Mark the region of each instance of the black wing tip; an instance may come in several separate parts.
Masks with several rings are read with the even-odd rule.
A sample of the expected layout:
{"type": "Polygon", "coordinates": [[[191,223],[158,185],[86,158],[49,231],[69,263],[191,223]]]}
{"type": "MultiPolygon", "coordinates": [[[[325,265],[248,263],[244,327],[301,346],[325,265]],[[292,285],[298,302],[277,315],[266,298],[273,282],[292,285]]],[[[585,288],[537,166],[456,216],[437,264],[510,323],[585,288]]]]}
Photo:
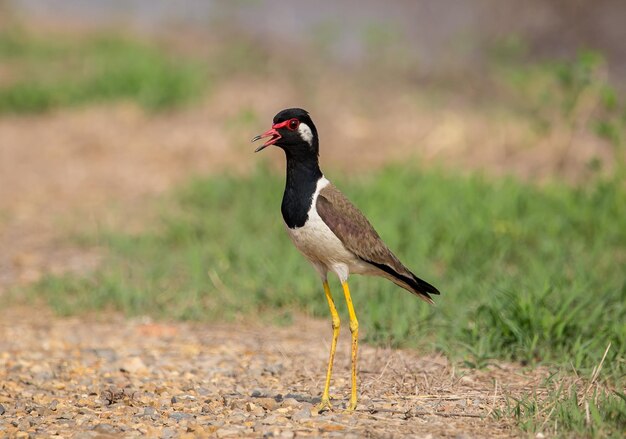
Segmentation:
{"type": "Polygon", "coordinates": [[[416,285],[419,290],[422,291],[426,292],[428,294],[439,295],[441,294],[439,290],[434,286],[427,282],[419,278],[413,274],[413,277],[416,285]]]}
{"type": "Polygon", "coordinates": [[[416,294],[421,298],[422,298],[430,304],[434,304],[434,302],[430,295],[440,295],[440,291],[435,287],[427,282],[419,278],[413,274],[413,282],[408,284],[412,288],[412,292],[416,294]]]}
{"type": "Polygon", "coordinates": [[[429,283],[419,278],[414,274],[407,270],[412,275],[410,277],[399,273],[389,266],[385,264],[378,263],[371,261],[366,261],[387,273],[400,282],[398,284],[429,303],[434,305],[434,302],[430,296],[431,294],[436,295],[440,295],[440,291],[435,287],[429,283]]]}

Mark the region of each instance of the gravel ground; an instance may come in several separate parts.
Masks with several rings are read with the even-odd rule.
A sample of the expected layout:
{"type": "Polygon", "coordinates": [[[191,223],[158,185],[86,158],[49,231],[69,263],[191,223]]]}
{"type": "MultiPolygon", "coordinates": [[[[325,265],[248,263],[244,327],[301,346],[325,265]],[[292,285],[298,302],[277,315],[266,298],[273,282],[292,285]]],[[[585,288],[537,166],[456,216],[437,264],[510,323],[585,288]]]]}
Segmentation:
{"type": "Polygon", "coordinates": [[[417,352],[376,348],[363,345],[360,351],[360,405],[355,413],[344,411],[349,393],[349,336],[343,333],[340,340],[331,394],[335,397],[333,411],[317,414],[314,409],[321,393],[331,332],[329,323],[302,318],[289,328],[267,327],[252,323],[221,325],[152,322],[147,319],[126,320],[120,317],[59,318],[40,312],[35,319],[30,310],[10,309],[0,312],[0,437],[74,436],[82,438],[129,437],[145,435],[152,437],[300,437],[304,436],[347,437],[511,437],[519,433],[506,422],[495,418],[492,413],[504,403],[503,394],[514,394],[534,388],[545,374],[538,370],[526,373],[511,365],[501,364],[490,370],[477,371],[455,368],[444,357],[420,356],[417,352]]]}

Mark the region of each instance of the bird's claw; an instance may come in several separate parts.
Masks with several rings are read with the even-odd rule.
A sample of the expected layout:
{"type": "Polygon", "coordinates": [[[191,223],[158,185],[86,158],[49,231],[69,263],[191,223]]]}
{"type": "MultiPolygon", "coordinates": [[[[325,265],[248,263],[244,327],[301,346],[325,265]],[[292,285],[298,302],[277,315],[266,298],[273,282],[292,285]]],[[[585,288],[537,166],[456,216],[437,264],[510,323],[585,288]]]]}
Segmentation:
{"type": "Polygon", "coordinates": [[[322,399],[319,405],[317,405],[317,411],[318,413],[326,410],[332,411],[332,406],[329,398],[322,398],[322,399]]]}
{"type": "Polygon", "coordinates": [[[352,412],[356,410],[357,404],[357,400],[355,399],[350,399],[349,405],[348,406],[346,410],[349,412],[352,412]]]}

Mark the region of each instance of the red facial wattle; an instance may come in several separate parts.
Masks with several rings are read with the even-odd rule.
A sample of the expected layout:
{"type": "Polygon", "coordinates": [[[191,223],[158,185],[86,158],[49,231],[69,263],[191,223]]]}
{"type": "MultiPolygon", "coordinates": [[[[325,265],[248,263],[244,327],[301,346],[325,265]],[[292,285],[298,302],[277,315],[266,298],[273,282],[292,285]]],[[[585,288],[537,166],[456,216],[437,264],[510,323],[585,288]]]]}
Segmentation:
{"type": "Polygon", "coordinates": [[[269,140],[255,150],[254,152],[258,152],[267,147],[274,144],[283,137],[278,130],[282,128],[285,128],[291,131],[296,131],[300,123],[298,119],[293,118],[279,123],[273,124],[271,129],[267,131],[260,135],[255,136],[250,142],[255,142],[263,138],[271,137],[269,140]]]}

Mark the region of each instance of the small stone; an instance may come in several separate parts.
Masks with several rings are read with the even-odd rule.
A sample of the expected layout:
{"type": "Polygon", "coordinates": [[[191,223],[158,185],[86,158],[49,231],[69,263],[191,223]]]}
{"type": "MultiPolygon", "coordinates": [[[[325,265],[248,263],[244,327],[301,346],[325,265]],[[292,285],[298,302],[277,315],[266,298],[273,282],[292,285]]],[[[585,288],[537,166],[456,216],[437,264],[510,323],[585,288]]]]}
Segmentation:
{"type": "Polygon", "coordinates": [[[91,404],[91,402],[89,399],[85,398],[81,398],[74,404],[78,407],[83,407],[87,406],[91,404]]]}
{"type": "Polygon", "coordinates": [[[0,415],[3,415],[6,411],[3,405],[1,403],[0,405],[0,415]]]}
{"type": "Polygon", "coordinates": [[[263,396],[263,392],[261,390],[257,389],[256,389],[252,391],[250,396],[256,398],[261,397],[263,396]]]}
{"type": "Polygon", "coordinates": [[[244,408],[244,404],[243,401],[232,399],[227,405],[227,407],[232,410],[237,410],[242,409],[244,408]]]}
{"type": "Polygon", "coordinates": [[[250,402],[247,402],[245,406],[246,411],[251,412],[253,412],[257,407],[254,403],[250,402]]]}
{"type": "Polygon", "coordinates": [[[145,407],[143,412],[143,416],[152,416],[156,414],[156,409],[153,407],[147,406],[149,407],[145,407]]]}
{"type": "Polygon", "coordinates": [[[216,432],[216,434],[218,438],[222,438],[230,436],[237,436],[241,434],[240,430],[232,428],[219,428],[216,432]]]}
{"type": "Polygon", "coordinates": [[[168,439],[172,438],[176,436],[176,431],[168,426],[161,431],[161,433],[160,437],[164,439],[168,439]]]}
{"type": "Polygon", "coordinates": [[[284,369],[284,368],[283,364],[279,363],[271,365],[264,367],[264,372],[274,376],[280,374],[284,369]]]}
{"type": "Polygon", "coordinates": [[[122,362],[120,366],[120,370],[126,372],[133,374],[138,373],[146,372],[147,369],[144,363],[140,357],[131,357],[122,362]]]}
{"type": "Polygon", "coordinates": [[[107,348],[98,348],[93,350],[93,353],[97,356],[107,361],[112,362],[117,360],[117,354],[115,350],[107,348]]]}
{"type": "Polygon", "coordinates": [[[176,404],[178,401],[177,397],[176,396],[172,396],[170,401],[172,404],[176,404]]]}
{"type": "Polygon", "coordinates": [[[182,420],[189,419],[193,418],[193,415],[187,413],[179,412],[174,412],[169,415],[170,418],[178,422],[180,422],[182,420]]]}
{"type": "Polygon", "coordinates": [[[311,418],[311,413],[310,409],[306,407],[296,412],[291,416],[291,420],[296,422],[300,422],[311,418]]]}
{"type": "Polygon", "coordinates": [[[294,398],[285,398],[282,403],[284,405],[282,406],[293,407],[298,407],[302,404],[294,398]]]}
{"type": "Polygon", "coordinates": [[[279,425],[283,425],[289,422],[289,421],[286,417],[277,415],[271,415],[261,420],[262,425],[263,424],[270,425],[278,424],[279,425]]]}
{"type": "Polygon", "coordinates": [[[235,424],[242,424],[246,419],[248,415],[244,414],[243,412],[239,413],[234,413],[230,414],[229,419],[230,423],[235,424]]]}
{"type": "Polygon", "coordinates": [[[57,407],[59,403],[60,402],[56,399],[52,400],[48,406],[49,409],[53,411],[56,411],[57,407]]]}
{"type": "Polygon", "coordinates": [[[110,424],[102,423],[97,425],[92,429],[95,431],[99,433],[106,434],[112,434],[116,433],[116,429],[110,424]]]}
{"type": "MultiPolygon", "coordinates": [[[[251,404],[250,409],[250,413],[255,416],[257,417],[264,416],[265,414],[265,410],[260,406],[255,404],[251,404]]],[[[248,409],[248,407],[245,408],[248,409]]]]}
{"type": "Polygon", "coordinates": [[[272,411],[272,410],[276,409],[277,405],[277,403],[275,399],[271,398],[260,398],[258,402],[264,409],[272,411]]]}

